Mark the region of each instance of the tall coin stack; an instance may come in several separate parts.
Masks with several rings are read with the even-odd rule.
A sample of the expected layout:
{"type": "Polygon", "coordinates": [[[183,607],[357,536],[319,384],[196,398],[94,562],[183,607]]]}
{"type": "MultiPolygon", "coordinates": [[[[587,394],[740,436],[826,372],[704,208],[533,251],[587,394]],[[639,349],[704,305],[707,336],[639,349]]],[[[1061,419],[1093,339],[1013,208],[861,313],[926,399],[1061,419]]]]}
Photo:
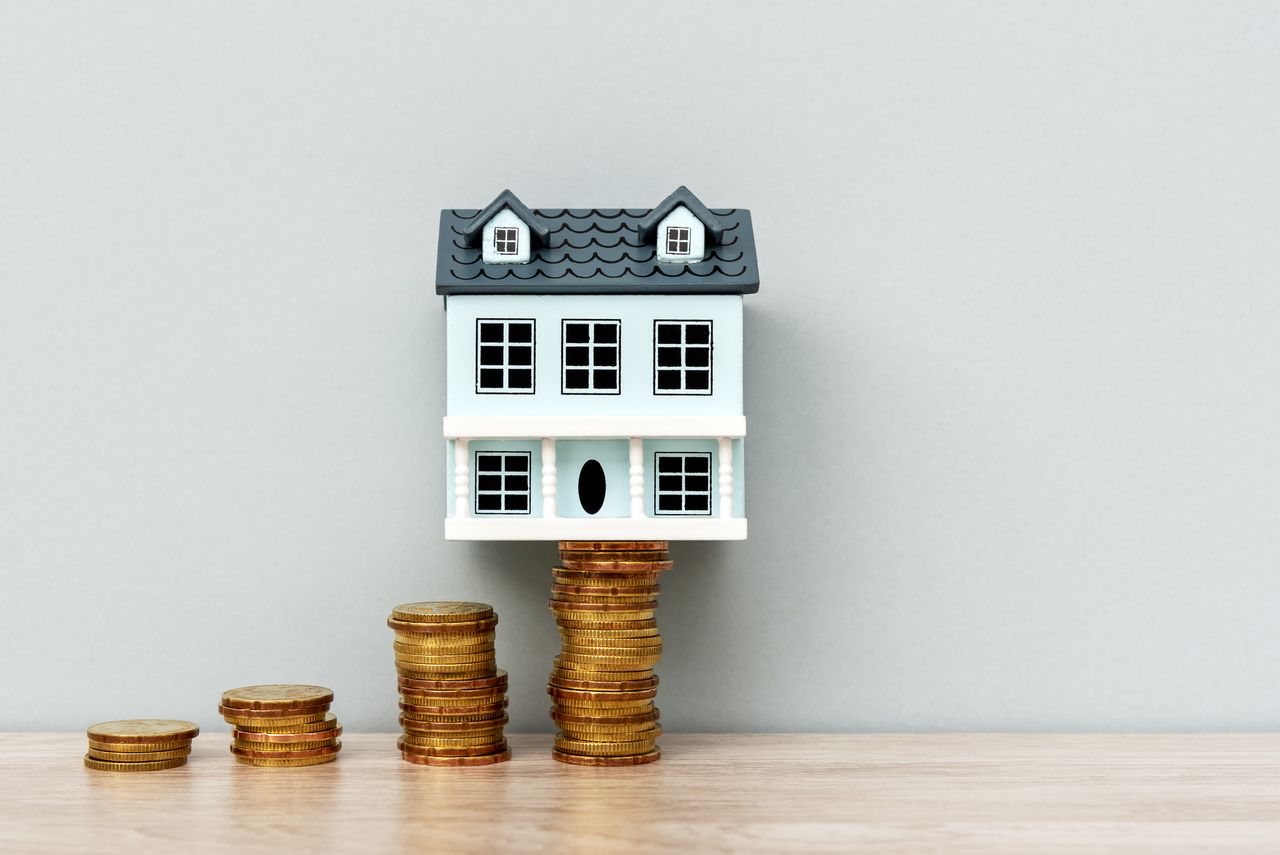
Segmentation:
{"type": "Polygon", "coordinates": [[[661,756],[655,740],[661,733],[655,701],[658,679],[652,670],[663,650],[655,616],[660,573],[672,567],[666,542],[566,542],[560,542],[560,565],[555,568],[550,604],[562,639],[561,654],[556,658],[548,687],[553,703],[550,715],[559,727],[552,756],[560,762],[592,766],[621,766],[651,763],[661,756]]]}
{"type": "Polygon", "coordinates": [[[397,605],[386,622],[395,632],[394,646],[403,733],[397,744],[405,761],[425,766],[452,767],[491,765],[511,759],[505,738],[507,674],[497,669],[494,645],[498,619],[491,606],[481,603],[436,601],[397,605]]]}
{"type": "Polygon", "coordinates": [[[233,725],[231,752],[237,761],[246,765],[269,767],[291,767],[320,765],[334,760],[341,748],[340,738],[342,731],[335,716],[329,710],[333,697],[333,691],[322,686],[294,684],[266,684],[231,689],[223,693],[219,710],[227,722],[233,725]]]}
{"type": "Polygon", "coordinates": [[[88,747],[84,760],[85,767],[101,771],[135,772],[163,770],[185,765],[191,752],[192,741],[199,732],[198,726],[190,721],[157,719],[112,720],[92,725],[87,729],[88,747]]]}

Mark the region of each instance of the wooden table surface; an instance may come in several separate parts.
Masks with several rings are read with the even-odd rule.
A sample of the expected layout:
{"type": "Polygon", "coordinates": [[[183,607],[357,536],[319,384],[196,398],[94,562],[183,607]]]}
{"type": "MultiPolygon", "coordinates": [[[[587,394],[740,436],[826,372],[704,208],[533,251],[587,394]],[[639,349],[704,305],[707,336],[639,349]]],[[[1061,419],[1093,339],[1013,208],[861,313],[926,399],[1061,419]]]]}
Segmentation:
{"type": "Polygon", "coordinates": [[[97,773],[82,767],[83,734],[0,734],[0,853],[160,852],[333,853],[562,851],[567,852],[931,852],[1280,852],[1280,735],[665,735],[663,761],[649,766],[618,769],[575,768],[551,761],[549,734],[513,736],[513,761],[484,769],[432,769],[402,763],[390,734],[346,735],[340,760],[326,766],[298,769],[249,768],[232,762],[224,733],[199,736],[190,764],[180,769],[142,774],[97,773]]]}

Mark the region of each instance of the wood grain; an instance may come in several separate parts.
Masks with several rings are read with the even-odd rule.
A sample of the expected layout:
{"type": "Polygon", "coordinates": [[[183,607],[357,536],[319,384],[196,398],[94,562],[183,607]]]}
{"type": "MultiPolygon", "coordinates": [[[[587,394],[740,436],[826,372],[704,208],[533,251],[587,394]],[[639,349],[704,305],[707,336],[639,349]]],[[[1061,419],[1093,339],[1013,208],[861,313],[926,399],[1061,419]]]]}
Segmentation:
{"type": "Polygon", "coordinates": [[[198,736],[190,765],[172,771],[129,775],[90,772],[82,767],[83,734],[0,734],[0,853],[273,853],[494,852],[553,849],[565,852],[948,852],[1280,852],[1280,735],[666,735],[663,761],[622,770],[564,766],[549,759],[550,734],[513,736],[514,761],[480,769],[431,769],[402,763],[392,735],[348,735],[337,763],[305,769],[258,769],[233,763],[225,733],[198,736]]]}

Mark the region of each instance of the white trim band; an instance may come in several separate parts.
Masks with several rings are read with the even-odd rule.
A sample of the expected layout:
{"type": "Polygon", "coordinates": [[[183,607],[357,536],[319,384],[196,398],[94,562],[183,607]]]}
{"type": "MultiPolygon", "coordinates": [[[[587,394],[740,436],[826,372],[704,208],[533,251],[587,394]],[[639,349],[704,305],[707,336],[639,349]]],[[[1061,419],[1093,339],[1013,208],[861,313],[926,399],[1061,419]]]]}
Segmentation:
{"type": "Polygon", "coordinates": [[[443,433],[446,439],[639,438],[740,438],[746,435],[746,416],[529,416],[504,417],[482,416],[444,416],[443,433]]]}
{"type": "Polygon", "coordinates": [[[493,516],[488,518],[470,517],[445,519],[445,538],[451,540],[531,541],[570,540],[628,541],[633,540],[711,541],[745,540],[747,536],[747,520],[743,518],[726,519],[709,517],[691,518],[518,518],[493,516]]]}

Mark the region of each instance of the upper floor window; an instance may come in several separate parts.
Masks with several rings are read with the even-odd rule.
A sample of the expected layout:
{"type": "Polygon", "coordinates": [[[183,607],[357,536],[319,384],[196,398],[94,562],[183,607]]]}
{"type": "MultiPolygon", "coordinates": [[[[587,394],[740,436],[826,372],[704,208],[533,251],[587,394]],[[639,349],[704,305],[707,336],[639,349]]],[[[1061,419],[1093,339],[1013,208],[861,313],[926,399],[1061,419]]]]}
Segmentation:
{"type": "Polygon", "coordinates": [[[620,320],[563,320],[562,325],[562,394],[618,394],[620,390],[620,320]]]}
{"type": "Polygon", "coordinates": [[[666,229],[666,255],[688,255],[690,251],[691,236],[689,227],[683,227],[671,226],[666,229]]]}
{"type": "Polygon", "coordinates": [[[530,394],[534,392],[534,360],[535,322],[531,319],[477,319],[477,358],[476,391],[483,394],[530,394]]]}
{"type": "Polygon", "coordinates": [[[654,394],[667,395],[712,395],[712,322],[708,320],[657,320],[654,329],[654,394]]]}
{"type": "Polygon", "coordinates": [[[501,255],[517,255],[519,250],[519,229],[512,227],[495,227],[493,231],[493,247],[496,254],[501,255]]]}

